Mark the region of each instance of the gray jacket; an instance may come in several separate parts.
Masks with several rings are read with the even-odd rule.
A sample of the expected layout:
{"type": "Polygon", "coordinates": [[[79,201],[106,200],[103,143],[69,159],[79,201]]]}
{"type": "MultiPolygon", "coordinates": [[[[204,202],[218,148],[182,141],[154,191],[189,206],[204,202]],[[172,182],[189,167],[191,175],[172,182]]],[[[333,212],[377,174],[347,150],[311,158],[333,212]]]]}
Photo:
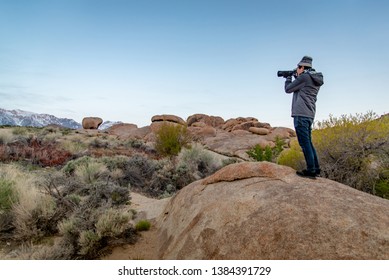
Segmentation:
{"type": "Polygon", "coordinates": [[[317,72],[313,69],[309,69],[300,74],[292,83],[292,78],[288,77],[285,82],[285,93],[293,93],[292,108],[292,117],[299,116],[308,117],[314,119],[316,111],[316,105],[317,95],[320,88],[324,83],[322,73],[317,72]]]}

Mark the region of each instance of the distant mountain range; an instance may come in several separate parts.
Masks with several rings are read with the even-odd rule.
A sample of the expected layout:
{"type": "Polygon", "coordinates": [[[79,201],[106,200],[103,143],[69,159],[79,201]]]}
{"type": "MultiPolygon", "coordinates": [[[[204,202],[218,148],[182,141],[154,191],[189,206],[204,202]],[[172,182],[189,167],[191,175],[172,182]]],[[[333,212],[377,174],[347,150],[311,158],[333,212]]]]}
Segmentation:
{"type": "MultiPolygon", "coordinates": [[[[53,115],[45,114],[41,114],[15,109],[17,110],[6,110],[0,108],[0,125],[21,126],[42,127],[53,124],[73,129],[77,129],[82,128],[81,124],[72,119],[64,118],[59,118],[53,115]]],[[[105,129],[111,126],[121,122],[115,122],[107,121],[102,124],[98,129],[105,129]]]]}

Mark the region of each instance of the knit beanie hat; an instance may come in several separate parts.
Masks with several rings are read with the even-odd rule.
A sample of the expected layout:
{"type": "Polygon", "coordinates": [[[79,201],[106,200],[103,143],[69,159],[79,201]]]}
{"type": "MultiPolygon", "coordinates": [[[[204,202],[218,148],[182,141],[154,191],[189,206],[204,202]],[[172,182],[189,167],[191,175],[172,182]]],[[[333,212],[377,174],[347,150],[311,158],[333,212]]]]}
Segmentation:
{"type": "Polygon", "coordinates": [[[304,56],[298,64],[298,66],[303,66],[312,67],[312,59],[313,61],[312,57],[308,56],[304,56]]]}

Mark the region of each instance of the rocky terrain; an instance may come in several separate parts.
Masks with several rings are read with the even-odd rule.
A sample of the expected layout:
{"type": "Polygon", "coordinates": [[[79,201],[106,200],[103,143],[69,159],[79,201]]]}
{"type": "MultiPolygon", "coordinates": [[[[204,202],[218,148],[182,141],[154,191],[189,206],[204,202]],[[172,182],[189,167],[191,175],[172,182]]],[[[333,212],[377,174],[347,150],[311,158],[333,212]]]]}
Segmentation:
{"type": "Polygon", "coordinates": [[[14,206],[0,208],[2,230],[10,236],[16,232],[20,239],[0,239],[0,258],[47,258],[158,259],[389,259],[389,201],[324,178],[314,180],[297,177],[294,169],[268,162],[253,162],[246,151],[256,146],[274,148],[281,139],[286,150],[296,136],[294,130],[283,127],[276,127],[252,117],[240,117],[227,120],[217,116],[194,114],[185,120],[176,115],[157,115],[152,117],[150,125],[142,127],[129,123],[114,123],[106,128],[101,117],[86,117],[83,123],[84,127],[74,130],[64,129],[61,124],[47,126],[41,129],[4,127],[0,135],[1,178],[4,190],[15,185],[24,189],[28,178],[46,186],[45,193],[35,186],[36,196],[62,208],[41,210],[39,203],[21,217],[14,206]],[[155,146],[158,132],[166,123],[186,130],[193,145],[178,156],[164,156],[158,153],[155,146]],[[20,249],[26,240],[24,221],[28,222],[30,240],[37,240],[35,231],[48,240],[54,236],[64,243],[54,243],[53,248],[47,248],[43,243],[25,250],[20,249]],[[134,225],[141,220],[149,220],[152,226],[150,231],[135,234],[134,225]],[[104,224],[108,212],[123,224],[104,224]],[[78,217],[84,206],[93,214],[86,218],[78,217]],[[89,209],[85,201],[100,203],[96,209],[89,209]],[[13,224],[6,211],[23,221],[13,224]],[[35,222],[40,219],[50,226],[48,231],[35,222]],[[71,245],[73,252],[63,251],[63,244],[71,245]],[[95,228],[96,220],[100,221],[99,231],[95,228]],[[62,218],[57,220],[57,213],[61,213],[62,218]],[[43,173],[47,180],[40,181],[43,173]],[[102,225],[112,229],[104,231],[102,225]],[[101,188],[101,193],[92,191],[101,188]],[[123,240],[123,232],[128,233],[123,240]]]}

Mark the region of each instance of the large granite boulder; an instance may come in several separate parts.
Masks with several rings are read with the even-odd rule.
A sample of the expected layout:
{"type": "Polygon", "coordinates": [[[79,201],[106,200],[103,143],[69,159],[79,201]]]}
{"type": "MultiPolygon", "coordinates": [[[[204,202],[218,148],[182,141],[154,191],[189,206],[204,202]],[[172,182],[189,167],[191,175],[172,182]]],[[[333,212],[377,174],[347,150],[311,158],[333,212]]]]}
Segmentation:
{"type": "Polygon", "coordinates": [[[100,118],[98,117],[84,117],[82,121],[82,125],[84,129],[98,129],[98,128],[103,122],[104,121],[100,118]]]}
{"type": "Polygon", "coordinates": [[[159,218],[159,258],[164,259],[314,259],[389,259],[389,201],[351,188],[327,179],[319,178],[315,180],[297,177],[293,169],[269,163],[255,163],[246,162],[229,165],[209,177],[195,182],[182,189],[172,198],[159,218]]]}
{"type": "Polygon", "coordinates": [[[180,117],[173,115],[164,114],[162,115],[157,115],[153,116],[151,120],[153,123],[156,122],[170,122],[177,123],[182,125],[186,125],[186,122],[180,117]]]}

